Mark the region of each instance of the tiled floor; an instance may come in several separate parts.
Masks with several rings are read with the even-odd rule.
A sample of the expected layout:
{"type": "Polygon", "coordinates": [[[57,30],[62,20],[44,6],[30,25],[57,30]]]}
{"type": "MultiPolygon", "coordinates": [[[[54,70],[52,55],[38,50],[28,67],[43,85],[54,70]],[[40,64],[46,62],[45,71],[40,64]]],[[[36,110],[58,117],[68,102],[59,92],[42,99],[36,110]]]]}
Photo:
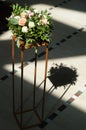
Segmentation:
{"type": "MultiPolygon", "coordinates": [[[[60,130],[85,130],[86,128],[86,85],[86,57],[86,0],[42,0],[44,1],[36,0],[30,0],[32,1],[27,0],[23,1],[19,0],[7,0],[10,2],[19,3],[22,5],[28,4],[38,9],[47,9],[51,14],[53,18],[54,24],[54,30],[52,36],[52,42],[49,48],[48,73],[47,71],[46,95],[45,110],[45,119],[42,125],[29,129],[32,130],[53,130],[51,129],[60,130]],[[49,78],[49,71],[50,73],[53,66],[54,72],[51,78],[49,78]]],[[[12,69],[11,52],[11,33],[7,30],[3,28],[3,33],[1,27],[0,32],[0,88],[0,130],[20,130],[13,116],[12,111],[12,80],[11,73],[12,69]]],[[[30,107],[32,103],[33,80],[34,66],[34,52],[31,48],[30,50],[25,52],[25,59],[24,76],[24,107],[30,107]]],[[[39,113],[40,113],[42,97],[43,87],[43,71],[45,60],[45,49],[41,47],[38,51],[38,62],[37,83],[36,100],[38,108],[39,113]]],[[[16,108],[18,111],[19,107],[18,104],[20,80],[20,54],[19,49],[15,48],[15,67],[16,73],[15,71],[16,101],[16,108]]],[[[34,115],[25,116],[25,123],[34,122],[34,115]]]]}

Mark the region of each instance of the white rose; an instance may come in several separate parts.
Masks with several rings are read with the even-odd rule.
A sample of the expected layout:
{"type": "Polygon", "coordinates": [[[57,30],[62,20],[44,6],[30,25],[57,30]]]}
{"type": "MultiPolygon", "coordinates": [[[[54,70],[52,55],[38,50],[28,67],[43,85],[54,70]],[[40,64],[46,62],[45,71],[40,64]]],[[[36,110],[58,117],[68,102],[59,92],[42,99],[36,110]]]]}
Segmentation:
{"type": "Polygon", "coordinates": [[[33,28],[35,26],[34,22],[29,22],[28,26],[30,27],[28,28],[33,28]]]}
{"type": "Polygon", "coordinates": [[[20,19],[20,16],[16,16],[13,18],[17,19],[20,19]]]}
{"type": "Polygon", "coordinates": [[[27,26],[23,26],[22,28],[22,32],[25,33],[29,32],[28,31],[28,30],[27,26]]]}

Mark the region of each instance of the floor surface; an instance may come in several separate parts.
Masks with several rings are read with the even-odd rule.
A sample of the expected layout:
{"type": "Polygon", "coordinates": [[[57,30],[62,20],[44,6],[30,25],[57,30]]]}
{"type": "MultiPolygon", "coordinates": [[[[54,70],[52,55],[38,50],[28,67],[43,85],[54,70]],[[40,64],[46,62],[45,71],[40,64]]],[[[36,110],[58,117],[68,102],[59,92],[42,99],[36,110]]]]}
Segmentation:
{"type": "MultiPolygon", "coordinates": [[[[12,72],[11,43],[11,32],[7,29],[7,24],[4,18],[9,16],[11,10],[9,6],[12,3],[18,3],[22,5],[26,5],[27,4],[38,9],[38,10],[43,9],[47,9],[52,16],[54,24],[54,30],[52,34],[52,42],[49,47],[48,67],[47,76],[45,100],[45,104],[44,119],[43,124],[37,126],[26,130],[54,130],[52,129],[59,130],[85,130],[86,128],[86,70],[86,0],[41,0],[43,1],[37,0],[17,0],[9,0],[4,2],[0,1],[0,15],[5,17],[1,18],[0,29],[0,105],[0,130],[20,130],[15,119],[12,112],[12,72]],[[6,10],[3,12],[4,7],[6,10]]],[[[34,65],[34,49],[30,49],[25,52],[24,59],[25,59],[24,66],[24,99],[23,103],[25,108],[32,108],[33,85],[34,65]]],[[[39,48],[38,52],[37,77],[36,98],[37,110],[40,115],[41,109],[43,89],[44,77],[45,53],[45,48],[39,48]]],[[[15,90],[16,108],[17,112],[19,109],[20,103],[19,101],[20,97],[19,91],[20,93],[20,81],[21,71],[20,66],[21,68],[20,59],[20,51],[15,45],[15,90]]],[[[34,113],[28,113],[24,115],[24,125],[32,124],[38,122],[38,121],[34,113]]]]}

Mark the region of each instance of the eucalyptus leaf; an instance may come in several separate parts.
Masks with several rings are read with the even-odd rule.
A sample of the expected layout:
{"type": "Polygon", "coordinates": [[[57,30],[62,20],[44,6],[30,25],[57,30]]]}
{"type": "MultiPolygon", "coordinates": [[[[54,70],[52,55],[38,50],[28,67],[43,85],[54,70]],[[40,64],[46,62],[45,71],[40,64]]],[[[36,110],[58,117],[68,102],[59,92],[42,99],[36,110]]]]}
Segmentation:
{"type": "Polygon", "coordinates": [[[17,25],[18,23],[18,19],[14,18],[11,18],[10,20],[10,24],[17,25]]]}

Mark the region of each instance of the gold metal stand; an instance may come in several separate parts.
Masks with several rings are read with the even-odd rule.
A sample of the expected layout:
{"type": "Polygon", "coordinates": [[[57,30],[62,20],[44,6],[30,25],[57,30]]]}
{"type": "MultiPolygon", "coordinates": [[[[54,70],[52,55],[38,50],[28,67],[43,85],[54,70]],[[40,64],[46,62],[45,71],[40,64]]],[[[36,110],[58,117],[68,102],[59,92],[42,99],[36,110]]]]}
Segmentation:
{"type": "MultiPolygon", "coordinates": [[[[44,119],[44,115],[45,103],[45,99],[46,83],[46,76],[47,72],[48,56],[48,45],[47,43],[43,43],[41,46],[45,46],[46,48],[46,52],[45,56],[46,54],[45,61],[45,68],[44,72],[45,70],[44,77],[44,87],[43,91],[42,104],[41,117],[39,114],[35,108],[36,108],[36,100],[35,102],[36,98],[36,81],[37,65],[37,52],[35,52],[35,60],[34,75],[34,83],[33,98],[33,107],[32,109],[24,110],[23,97],[24,99],[23,90],[24,87],[23,82],[23,71],[24,57],[24,53],[25,47],[23,46],[21,46],[20,50],[21,48],[21,79],[20,94],[20,111],[18,112],[16,112],[15,103],[16,102],[15,99],[15,91],[14,76],[14,65],[15,65],[14,61],[15,55],[14,57],[15,53],[14,55],[15,52],[14,47],[15,42],[15,38],[13,35],[12,40],[12,78],[13,94],[13,114],[17,122],[20,129],[21,130],[22,130],[36,126],[40,124],[41,124],[44,119]],[[33,111],[37,117],[39,121],[39,123],[26,126],[23,126],[23,120],[24,122],[23,114],[27,112],[30,112],[33,111]],[[20,118],[20,120],[16,117],[19,116],[20,118]]],[[[28,47],[31,48],[33,48],[33,46],[28,47]]],[[[38,43],[38,48],[40,45],[38,43]]]]}

